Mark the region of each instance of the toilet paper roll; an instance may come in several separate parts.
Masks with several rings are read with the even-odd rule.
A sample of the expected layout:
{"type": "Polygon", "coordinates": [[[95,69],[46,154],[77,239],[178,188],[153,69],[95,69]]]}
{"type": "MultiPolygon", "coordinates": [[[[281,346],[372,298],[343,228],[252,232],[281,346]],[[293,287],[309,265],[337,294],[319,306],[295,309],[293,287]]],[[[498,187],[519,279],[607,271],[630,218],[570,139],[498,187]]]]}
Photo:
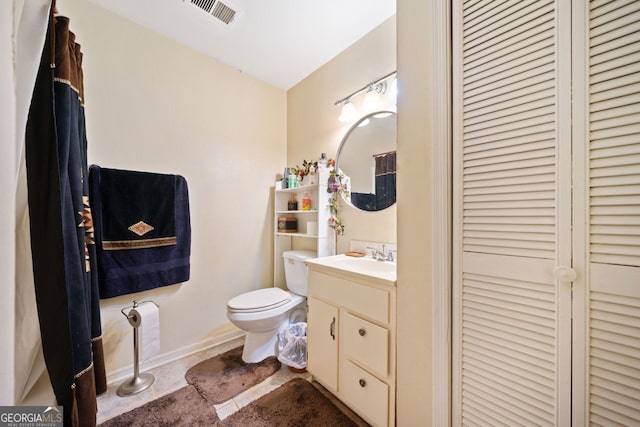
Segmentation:
{"type": "Polygon", "coordinates": [[[311,235],[315,235],[314,236],[318,234],[318,222],[312,221],[308,221],[307,224],[307,234],[311,235]]]}
{"type": "Polygon", "coordinates": [[[140,356],[141,360],[145,360],[159,354],[160,350],[159,312],[159,308],[152,302],[142,302],[139,306],[133,309],[129,313],[129,320],[132,326],[138,327],[140,356]]]}

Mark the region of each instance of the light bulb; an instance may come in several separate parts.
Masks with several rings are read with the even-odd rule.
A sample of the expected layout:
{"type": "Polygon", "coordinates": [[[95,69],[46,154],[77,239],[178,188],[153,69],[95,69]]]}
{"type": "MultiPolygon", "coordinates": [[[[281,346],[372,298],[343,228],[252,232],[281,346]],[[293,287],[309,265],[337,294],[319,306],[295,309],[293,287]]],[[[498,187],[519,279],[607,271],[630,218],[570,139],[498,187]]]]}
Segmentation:
{"type": "Polygon", "coordinates": [[[397,78],[394,78],[390,85],[389,91],[387,96],[389,97],[393,104],[394,105],[396,105],[397,101],[398,88],[397,85],[397,78]]]}
{"type": "Polygon", "coordinates": [[[381,103],[380,96],[379,92],[374,88],[372,87],[365,95],[363,103],[363,109],[366,111],[372,111],[378,109],[381,103]]]}
{"type": "Polygon", "coordinates": [[[350,102],[352,101],[347,100],[343,105],[340,116],[339,117],[339,121],[344,122],[350,122],[355,120],[357,112],[355,106],[350,102]]]}

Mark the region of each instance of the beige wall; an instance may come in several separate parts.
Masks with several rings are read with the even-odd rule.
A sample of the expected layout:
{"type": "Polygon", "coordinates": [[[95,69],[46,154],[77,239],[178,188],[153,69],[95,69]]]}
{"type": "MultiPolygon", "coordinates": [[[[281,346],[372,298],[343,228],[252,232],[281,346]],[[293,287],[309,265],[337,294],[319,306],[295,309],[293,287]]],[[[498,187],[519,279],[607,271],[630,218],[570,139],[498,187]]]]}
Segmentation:
{"type": "Polygon", "coordinates": [[[397,420],[399,426],[432,426],[433,336],[432,274],[431,270],[432,248],[431,238],[432,222],[433,178],[431,174],[432,144],[430,133],[432,111],[430,109],[431,78],[430,47],[430,19],[433,3],[420,0],[397,0],[398,37],[398,73],[402,89],[398,99],[398,247],[400,257],[398,268],[398,290],[397,294],[398,316],[397,420]]]}
{"type": "MultiPolygon", "coordinates": [[[[301,164],[303,160],[317,160],[324,151],[329,158],[335,159],[341,140],[352,124],[338,121],[341,107],[334,105],[335,101],[348,95],[356,90],[396,69],[396,20],[393,16],[292,88],[287,93],[287,161],[290,166],[301,164]]],[[[396,242],[396,206],[380,212],[361,212],[343,203],[339,216],[346,227],[344,236],[338,237],[337,251],[341,253],[348,250],[351,239],[380,242],[396,242]]],[[[360,106],[364,97],[364,93],[353,98],[353,105],[360,106]]]]}
{"type": "MultiPolygon", "coordinates": [[[[134,295],[141,299],[152,299],[160,304],[161,352],[167,354],[218,337],[232,329],[226,317],[226,302],[235,295],[272,284],[272,189],[276,174],[285,166],[286,146],[286,95],[284,91],[257,80],[83,0],[66,0],[60,7],[62,13],[70,17],[72,30],[77,34],[84,52],[87,133],[89,146],[89,162],[105,167],[182,174],[189,184],[192,234],[191,279],[185,284],[134,295]]],[[[120,308],[131,304],[132,295],[101,301],[104,340],[108,373],[132,365],[131,328],[120,313],[120,308]]]]}

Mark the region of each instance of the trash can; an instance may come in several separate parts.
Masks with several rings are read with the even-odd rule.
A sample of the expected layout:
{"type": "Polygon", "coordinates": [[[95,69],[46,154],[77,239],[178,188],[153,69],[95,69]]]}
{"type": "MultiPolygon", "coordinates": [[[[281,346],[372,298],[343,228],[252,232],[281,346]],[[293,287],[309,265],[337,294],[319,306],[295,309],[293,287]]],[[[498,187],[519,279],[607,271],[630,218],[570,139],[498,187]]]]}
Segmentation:
{"type": "Polygon", "coordinates": [[[307,338],[306,334],[307,324],[306,322],[291,323],[278,334],[278,360],[287,366],[294,372],[305,372],[307,363],[307,338]]]}

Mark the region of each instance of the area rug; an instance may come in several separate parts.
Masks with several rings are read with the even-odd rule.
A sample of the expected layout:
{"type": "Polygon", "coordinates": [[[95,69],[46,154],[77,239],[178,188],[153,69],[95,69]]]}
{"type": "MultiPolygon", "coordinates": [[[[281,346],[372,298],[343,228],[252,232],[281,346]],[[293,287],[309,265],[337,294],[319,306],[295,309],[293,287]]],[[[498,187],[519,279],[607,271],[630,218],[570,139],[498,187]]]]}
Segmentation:
{"type": "Polygon", "coordinates": [[[107,427],[142,426],[189,426],[212,425],[219,420],[213,405],[224,402],[268,378],[280,369],[281,364],[276,357],[270,357],[258,363],[246,364],[241,358],[243,347],[241,346],[199,363],[187,370],[185,377],[189,385],[135,409],[106,421],[99,425],[107,427]]]}
{"type": "Polygon", "coordinates": [[[188,369],[185,375],[187,382],[195,387],[203,398],[212,404],[217,404],[227,401],[242,392],[263,381],[280,369],[281,364],[274,355],[258,363],[244,363],[241,358],[243,347],[239,347],[204,361],[188,369]]]}
{"type": "Polygon", "coordinates": [[[125,427],[134,426],[138,427],[175,426],[186,427],[215,425],[219,420],[213,405],[206,402],[193,386],[189,385],[170,394],[150,402],[133,410],[106,421],[99,426],[104,427],[125,427]]]}
{"type": "Polygon", "coordinates": [[[338,426],[343,427],[358,426],[307,380],[300,378],[296,378],[254,401],[223,420],[217,425],[221,427],[240,426],[263,427],[298,427],[302,426],[311,427],[317,427],[338,426]]]}
{"type": "Polygon", "coordinates": [[[167,427],[171,426],[184,427],[191,426],[242,427],[353,427],[368,426],[365,422],[352,414],[357,423],[353,421],[307,380],[297,377],[269,393],[250,403],[225,419],[220,421],[212,404],[203,399],[193,386],[189,385],[175,392],[146,404],[140,407],[102,423],[99,427],[149,427],[156,426],[167,427]]]}

